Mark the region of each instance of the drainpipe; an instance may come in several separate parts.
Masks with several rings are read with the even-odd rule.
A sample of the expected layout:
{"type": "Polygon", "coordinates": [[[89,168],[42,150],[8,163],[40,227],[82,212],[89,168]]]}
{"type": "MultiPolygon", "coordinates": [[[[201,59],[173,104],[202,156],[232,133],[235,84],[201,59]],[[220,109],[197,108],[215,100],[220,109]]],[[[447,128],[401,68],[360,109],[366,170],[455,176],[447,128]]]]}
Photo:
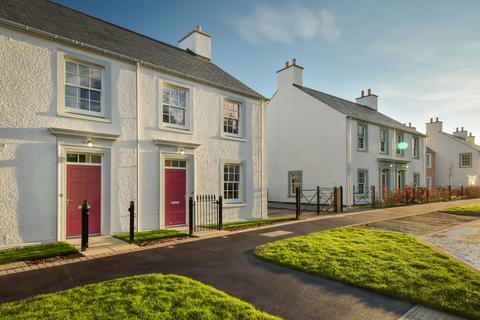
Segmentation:
{"type": "Polygon", "coordinates": [[[141,213],[140,206],[140,176],[140,155],[139,151],[140,143],[139,139],[140,131],[140,64],[138,61],[136,64],[136,156],[137,168],[136,187],[137,209],[137,231],[140,231],[140,211],[141,213]]]}
{"type": "MultiPolygon", "coordinates": [[[[352,120],[350,116],[347,116],[347,131],[346,129],[347,137],[347,147],[346,176],[346,185],[347,183],[346,190],[346,197],[348,205],[351,205],[351,199],[350,194],[351,196],[352,182],[351,172],[352,152],[352,120]]],[[[353,198],[353,193],[352,196],[353,198]]]]}
{"type": "MultiPolygon", "coordinates": [[[[268,214],[268,210],[267,208],[267,212],[264,212],[264,195],[265,189],[264,178],[267,174],[268,168],[264,167],[265,162],[266,150],[265,151],[266,145],[266,129],[264,123],[264,115],[266,104],[264,100],[260,100],[260,117],[261,149],[261,176],[260,174],[261,182],[261,201],[262,213],[261,218],[266,218],[268,214]]],[[[268,208],[268,203],[266,207],[268,208]]]]}

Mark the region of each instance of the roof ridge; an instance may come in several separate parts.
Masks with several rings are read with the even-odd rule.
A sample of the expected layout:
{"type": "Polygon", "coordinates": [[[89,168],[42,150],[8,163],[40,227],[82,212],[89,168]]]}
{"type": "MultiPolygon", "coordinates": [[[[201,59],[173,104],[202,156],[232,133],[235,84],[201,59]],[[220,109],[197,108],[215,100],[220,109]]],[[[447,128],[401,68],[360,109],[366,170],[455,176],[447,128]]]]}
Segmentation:
{"type": "Polygon", "coordinates": [[[460,143],[464,144],[480,151],[480,145],[478,145],[460,137],[458,137],[452,134],[445,132],[441,131],[439,132],[447,136],[460,143]]]}
{"type": "Polygon", "coordinates": [[[62,4],[56,2],[52,0],[45,0],[48,2],[73,12],[80,14],[109,25],[113,27],[118,28],[123,30],[150,40],[177,50],[184,53],[194,57],[202,61],[207,62],[213,64],[213,63],[202,58],[197,55],[192,51],[188,51],[187,49],[182,49],[177,46],[168,43],[154,38],[152,37],[138,32],[121,26],[109,21],[99,18],[73,8],[68,7],[62,4]]]}
{"type": "Polygon", "coordinates": [[[332,95],[332,94],[325,93],[325,92],[314,89],[309,87],[297,85],[298,84],[292,84],[295,86],[303,88],[317,92],[334,98],[337,99],[350,103],[357,105],[361,107],[367,108],[373,111],[383,114],[377,110],[372,109],[367,106],[348,100],[347,99],[332,95]]]}

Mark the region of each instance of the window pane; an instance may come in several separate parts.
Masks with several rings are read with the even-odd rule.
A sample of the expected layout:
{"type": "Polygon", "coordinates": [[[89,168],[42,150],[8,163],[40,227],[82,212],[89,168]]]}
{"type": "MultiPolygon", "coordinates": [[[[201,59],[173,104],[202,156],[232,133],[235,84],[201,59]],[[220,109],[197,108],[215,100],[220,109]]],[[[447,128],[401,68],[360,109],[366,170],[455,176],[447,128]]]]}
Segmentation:
{"type": "Polygon", "coordinates": [[[79,108],[85,110],[89,110],[89,101],[85,99],[79,99],[80,103],[79,108]]]}
{"type": "Polygon", "coordinates": [[[90,81],[89,77],[81,76],[80,77],[80,85],[85,87],[89,87],[90,83],[90,81]]]}
{"type": "Polygon", "coordinates": [[[96,101],[90,101],[90,109],[91,111],[100,112],[101,110],[101,106],[100,102],[96,101]]]}
{"type": "Polygon", "coordinates": [[[87,89],[80,88],[80,98],[85,99],[89,99],[89,90],[87,89]]]}
{"type": "Polygon", "coordinates": [[[67,154],[67,162],[78,162],[78,155],[76,154],[67,154]]]}
{"type": "Polygon", "coordinates": [[[81,163],[85,163],[86,161],[86,155],[84,154],[79,154],[79,162],[81,163]]]}
{"type": "Polygon", "coordinates": [[[78,94],[77,90],[78,90],[77,88],[70,86],[66,85],[68,86],[65,86],[65,95],[68,96],[76,97],[78,94]]]}
{"type": "Polygon", "coordinates": [[[79,100],[75,97],[71,97],[67,96],[65,98],[65,106],[71,108],[78,108],[77,101],[79,100]]]}
{"type": "Polygon", "coordinates": [[[96,68],[90,68],[90,73],[91,71],[90,75],[92,79],[97,80],[101,80],[101,70],[96,68]]]}
{"type": "Polygon", "coordinates": [[[78,67],[79,65],[79,75],[89,77],[90,75],[90,68],[87,66],[79,64],[78,67]]]}
{"type": "Polygon", "coordinates": [[[101,96],[100,92],[92,90],[90,90],[90,100],[99,101],[101,100],[101,96]]]}
{"type": "Polygon", "coordinates": [[[91,163],[101,163],[101,156],[99,155],[91,155],[91,163]]]}
{"type": "Polygon", "coordinates": [[[95,79],[91,79],[90,82],[90,87],[96,89],[101,90],[101,80],[95,79]]]}
{"type": "Polygon", "coordinates": [[[80,81],[78,76],[74,74],[68,73],[66,75],[66,82],[70,84],[78,85],[80,81]]]}
{"type": "Polygon", "coordinates": [[[67,72],[76,74],[77,72],[77,64],[76,64],[72,62],[66,61],[66,70],[67,72]]]}

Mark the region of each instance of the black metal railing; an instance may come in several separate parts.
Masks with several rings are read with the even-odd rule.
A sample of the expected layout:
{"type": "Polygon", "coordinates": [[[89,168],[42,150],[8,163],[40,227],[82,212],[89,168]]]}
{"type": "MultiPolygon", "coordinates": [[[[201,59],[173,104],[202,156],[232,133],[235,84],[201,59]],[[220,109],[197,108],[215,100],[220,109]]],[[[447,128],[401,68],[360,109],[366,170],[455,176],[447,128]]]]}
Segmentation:
{"type": "Polygon", "coordinates": [[[375,206],[376,202],[376,195],[375,186],[371,185],[373,186],[364,186],[363,188],[359,188],[355,186],[353,186],[353,205],[370,205],[375,206]]]}
{"type": "Polygon", "coordinates": [[[204,230],[216,229],[221,230],[223,222],[223,200],[222,196],[218,196],[211,194],[207,194],[205,195],[198,195],[195,197],[189,197],[189,235],[193,235],[193,233],[204,230]]]}
{"type": "Polygon", "coordinates": [[[323,188],[317,186],[316,189],[306,189],[296,188],[295,193],[296,218],[298,219],[303,212],[315,212],[319,215],[322,212],[334,212],[343,211],[343,187],[323,188]]]}

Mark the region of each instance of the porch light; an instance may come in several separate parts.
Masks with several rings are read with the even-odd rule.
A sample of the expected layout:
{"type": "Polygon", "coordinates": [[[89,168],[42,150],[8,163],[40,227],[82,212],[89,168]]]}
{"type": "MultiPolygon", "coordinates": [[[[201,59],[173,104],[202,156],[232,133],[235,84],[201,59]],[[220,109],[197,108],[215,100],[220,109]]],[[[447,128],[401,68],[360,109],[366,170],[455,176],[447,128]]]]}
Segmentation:
{"type": "Polygon", "coordinates": [[[89,148],[93,147],[93,140],[90,138],[86,138],[88,139],[85,139],[84,143],[86,143],[89,148]]]}
{"type": "Polygon", "coordinates": [[[186,154],[185,153],[185,149],[183,148],[177,148],[177,152],[178,152],[182,155],[186,154]]]}

